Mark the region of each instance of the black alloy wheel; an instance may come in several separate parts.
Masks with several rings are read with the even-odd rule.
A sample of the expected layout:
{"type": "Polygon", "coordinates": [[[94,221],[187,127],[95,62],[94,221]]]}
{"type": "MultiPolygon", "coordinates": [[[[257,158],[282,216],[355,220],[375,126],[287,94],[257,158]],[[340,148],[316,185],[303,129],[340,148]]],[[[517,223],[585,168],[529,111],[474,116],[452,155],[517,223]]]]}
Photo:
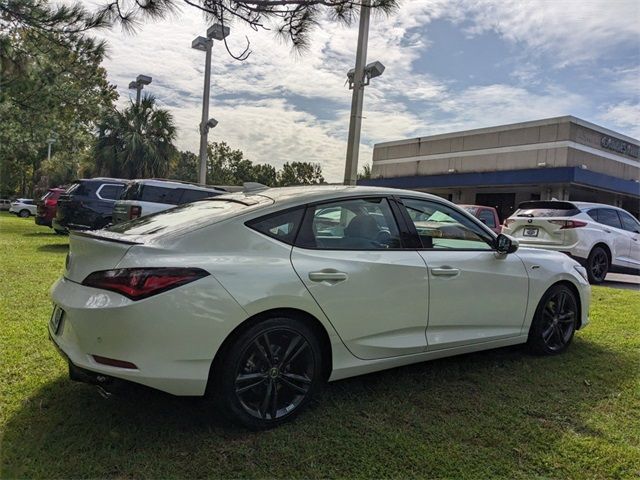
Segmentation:
{"type": "Polygon", "coordinates": [[[24,209],[19,211],[19,217],[24,218],[26,218],[30,216],[30,211],[26,209],[24,209]]]}
{"type": "Polygon", "coordinates": [[[273,427],[292,418],[301,410],[321,384],[322,368],[320,347],[313,333],[304,323],[288,318],[275,318],[254,326],[239,337],[230,348],[222,365],[223,370],[221,390],[224,404],[235,420],[248,427],[258,429],[273,427]]]}
{"type": "Polygon", "coordinates": [[[602,283],[605,279],[609,269],[609,258],[606,251],[601,247],[595,247],[591,252],[588,258],[587,267],[588,277],[591,283],[596,284],[602,283]]]}
{"type": "Polygon", "coordinates": [[[543,297],[536,311],[529,337],[528,344],[535,353],[546,354],[556,354],[565,350],[573,338],[579,319],[579,311],[576,296],[570,288],[564,285],[557,285],[550,288],[543,297]]]}

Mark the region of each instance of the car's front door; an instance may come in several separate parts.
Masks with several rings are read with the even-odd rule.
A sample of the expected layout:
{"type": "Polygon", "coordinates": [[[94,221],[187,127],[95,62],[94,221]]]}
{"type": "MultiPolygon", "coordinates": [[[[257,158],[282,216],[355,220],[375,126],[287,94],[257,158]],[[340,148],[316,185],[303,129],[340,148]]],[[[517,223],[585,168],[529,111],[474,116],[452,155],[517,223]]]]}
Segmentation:
{"type": "Polygon", "coordinates": [[[604,236],[611,247],[611,251],[612,257],[611,261],[613,265],[627,267],[632,267],[629,257],[629,253],[631,249],[631,245],[632,241],[630,235],[622,228],[622,224],[617,210],[609,208],[596,208],[597,221],[602,229],[604,236]]]}
{"type": "Polygon", "coordinates": [[[369,198],[347,199],[308,207],[291,258],[294,269],[353,355],[363,359],[377,359],[423,352],[426,347],[425,331],[427,320],[428,281],[425,263],[416,250],[401,248],[399,227],[387,198],[369,198]]]}
{"type": "Polygon", "coordinates": [[[497,255],[492,246],[492,236],[460,211],[439,202],[419,199],[402,198],[402,204],[422,243],[422,247],[419,252],[428,267],[430,296],[427,335],[428,350],[437,350],[521,335],[528,298],[528,277],[522,261],[515,255],[497,255]]]}
{"type": "Polygon", "coordinates": [[[631,268],[640,268],[640,222],[632,216],[626,212],[618,210],[623,229],[630,240],[630,246],[628,258],[631,268]]]}

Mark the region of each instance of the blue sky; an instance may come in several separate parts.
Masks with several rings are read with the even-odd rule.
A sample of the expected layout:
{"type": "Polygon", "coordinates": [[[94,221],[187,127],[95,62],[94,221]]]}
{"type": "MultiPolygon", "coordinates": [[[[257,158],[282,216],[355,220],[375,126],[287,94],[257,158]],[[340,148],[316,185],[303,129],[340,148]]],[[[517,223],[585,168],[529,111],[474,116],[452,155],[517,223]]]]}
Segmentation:
{"type": "MultiPolygon", "coordinates": [[[[395,16],[374,16],[371,27],[368,61],[380,60],[388,69],[366,89],[360,163],[370,162],[373,145],[378,142],[570,114],[638,138],[640,134],[640,2],[621,0],[463,0],[404,0],[395,16]]],[[[242,64],[229,57],[221,44],[214,44],[211,114],[220,122],[209,138],[223,141],[243,150],[252,161],[280,166],[287,161],[301,160],[321,163],[328,181],[342,180],[350,102],[345,73],[354,63],[357,24],[350,27],[323,20],[313,33],[309,51],[298,56],[271,32],[255,32],[240,24],[233,25],[229,44],[240,52],[248,35],[253,54],[242,64]]],[[[129,99],[128,82],[141,72],[154,78],[147,90],[174,114],[179,128],[179,148],[197,151],[203,77],[204,54],[189,48],[192,39],[206,30],[206,22],[199,12],[185,5],[179,14],[159,22],[144,24],[133,37],[116,29],[99,34],[109,42],[109,57],[105,62],[110,81],[118,86],[123,105],[129,99]]]]}

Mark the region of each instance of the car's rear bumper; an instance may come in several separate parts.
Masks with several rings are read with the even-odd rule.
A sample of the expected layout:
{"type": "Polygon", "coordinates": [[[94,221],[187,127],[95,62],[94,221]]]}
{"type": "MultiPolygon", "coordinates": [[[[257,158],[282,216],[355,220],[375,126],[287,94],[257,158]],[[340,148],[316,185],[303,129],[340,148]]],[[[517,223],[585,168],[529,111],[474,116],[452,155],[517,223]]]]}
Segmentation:
{"type": "Polygon", "coordinates": [[[63,278],[54,284],[51,294],[53,303],[64,310],[62,324],[57,334],[49,323],[48,329],[52,340],[74,366],[90,372],[144,385],[176,395],[203,395],[206,390],[211,363],[219,346],[233,326],[232,322],[241,320],[243,311],[213,277],[205,277],[197,282],[142,300],[134,301],[114,292],[88,287],[63,278]],[[125,368],[103,364],[98,357],[128,362],[136,368],[125,368]],[[215,310],[205,309],[208,300],[215,306],[215,310]]]}

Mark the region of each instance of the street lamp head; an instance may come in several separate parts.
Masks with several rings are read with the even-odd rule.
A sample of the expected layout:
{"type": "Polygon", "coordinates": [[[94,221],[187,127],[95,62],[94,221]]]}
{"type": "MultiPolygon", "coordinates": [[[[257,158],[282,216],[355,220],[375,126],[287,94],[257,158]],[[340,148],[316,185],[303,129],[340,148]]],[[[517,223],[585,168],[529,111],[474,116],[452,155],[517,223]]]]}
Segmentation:
{"type": "Polygon", "coordinates": [[[137,82],[133,81],[131,83],[130,81],[128,88],[131,89],[136,90],[138,87],[137,82]]]}
{"type": "Polygon", "coordinates": [[[365,66],[365,76],[369,79],[381,76],[385,69],[385,67],[379,60],[374,62],[370,63],[365,66]]]}
{"type": "Polygon", "coordinates": [[[208,46],[211,41],[211,40],[201,36],[197,36],[192,42],[191,48],[202,51],[206,51],[208,46]]]}
{"type": "Polygon", "coordinates": [[[217,23],[207,29],[207,36],[208,38],[220,41],[225,39],[230,33],[230,28],[217,23]]]}
{"type": "Polygon", "coordinates": [[[136,83],[137,83],[141,85],[149,85],[152,81],[152,77],[145,75],[139,74],[136,79],[136,83]]]}
{"type": "Polygon", "coordinates": [[[207,127],[210,129],[214,128],[217,126],[218,122],[216,119],[212,118],[210,118],[207,122],[207,127]]]}

